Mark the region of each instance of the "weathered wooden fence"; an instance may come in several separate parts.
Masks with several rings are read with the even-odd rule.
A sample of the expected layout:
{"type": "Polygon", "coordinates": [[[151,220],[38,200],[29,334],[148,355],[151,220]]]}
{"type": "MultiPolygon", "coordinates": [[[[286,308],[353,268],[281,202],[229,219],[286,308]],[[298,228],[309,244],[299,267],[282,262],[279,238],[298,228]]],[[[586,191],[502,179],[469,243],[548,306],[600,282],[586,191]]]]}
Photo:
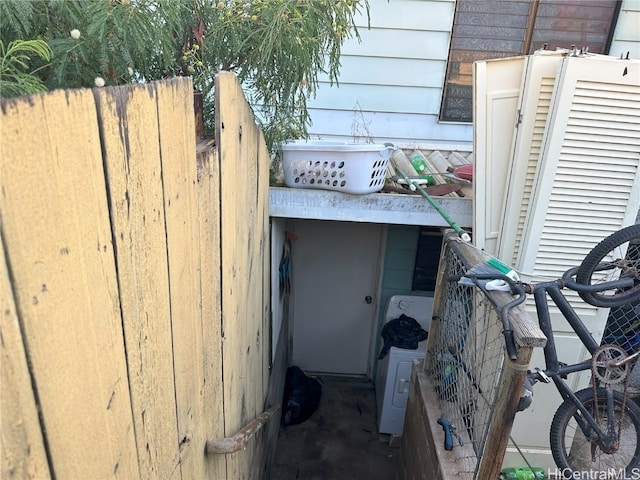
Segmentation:
{"type": "Polygon", "coordinates": [[[222,72],[216,80],[216,139],[196,148],[191,80],[183,78],[148,84],[89,90],[61,90],[2,102],[0,169],[0,282],[2,315],[0,321],[2,478],[120,479],[224,479],[261,478],[266,455],[265,428],[239,452],[223,455],[205,453],[206,440],[231,436],[275,403],[268,398],[270,346],[268,190],[268,152],[234,75],[222,72]]]}

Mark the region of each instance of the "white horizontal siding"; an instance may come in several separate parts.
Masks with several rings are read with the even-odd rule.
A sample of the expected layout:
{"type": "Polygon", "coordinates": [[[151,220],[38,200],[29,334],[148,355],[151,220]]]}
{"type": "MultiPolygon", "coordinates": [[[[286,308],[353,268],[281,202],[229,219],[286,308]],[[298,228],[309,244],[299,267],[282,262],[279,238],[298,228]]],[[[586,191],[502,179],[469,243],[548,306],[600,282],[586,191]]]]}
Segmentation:
{"type": "Polygon", "coordinates": [[[347,39],[342,49],[339,85],[330,85],[326,76],[322,77],[315,97],[308,102],[312,123],[309,132],[312,137],[338,140],[372,138],[399,144],[458,143],[472,145],[472,127],[468,124],[438,124],[437,117],[439,113],[455,5],[455,0],[370,0],[370,29],[364,14],[357,19],[361,39],[360,43],[356,38],[347,39]]]}
{"type": "MultiPolygon", "coordinates": [[[[433,60],[398,58],[392,58],[349,56],[342,55],[339,81],[339,85],[352,84],[362,85],[363,79],[367,79],[368,85],[383,85],[406,87],[428,87],[441,89],[445,72],[445,63],[439,60],[433,60]]],[[[320,90],[324,90],[329,84],[328,74],[319,75],[320,90]]]]}
{"type": "Polygon", "coordinates": [[[417,87],[405,87],[385,85],[369,85],[365,88],[358,84],[341,84],[337,86],[328,86],[322,89],[322,95],[318,94],[317,98],[308,104],[311,108],[329,109],[340,104],[340,109],[353,110],[359,108],[363,110],[381,113],[417,113],[434,114],[438,112],[439,104],[438,89],[417,87]]]}
{"type": "MultiPolygon", "coordinates": [[[[455,7],[455,0],[443,0],[439,1],[429,0],[370,0],[370,15],[371,25],[381,28],[390,28],[395,29],[400,26],[404,29],[443,31],[448,32],[451,28],[453,17],[453,11],[455,7]]],[[[356,21],[360,28],[365,28],[367,24],[364,8],[356,21]]]]}
{"type": "Polygon", "coordinates": [[[623,0],[616,27],[614,31],[613,39],[609,54],[616,57],[625,56],[629,52],[630,58],[636,59],[640,59],[640,30],[638,26],[640,25],[640,0],[623,0]]]}
{"type": "Polygon", "coordinates": [[[310,112],[314,122],[311,128],[313,138],[361,143],[367,143],[392,142],[402,147],[428,146],[440,144],[457,145],[457,150],[472,151],[472,124],[456,125],[439,123],[436,115],[389,113],[363,111],[354,109],[350,111],[344,110],[337,111],[325,109],[314,109],[310,112]]]}
{"type": "Polygon", "coordinates": [[[371,29],[360,29],[361,42],[351,39],[345,42],[341,50],[342,55],[347,56],[356,55],[370,57],[379,57],[402,58],[446,60],[448,55],[450,32],[422,30],[390,29],[371,28],[371,29]]]}

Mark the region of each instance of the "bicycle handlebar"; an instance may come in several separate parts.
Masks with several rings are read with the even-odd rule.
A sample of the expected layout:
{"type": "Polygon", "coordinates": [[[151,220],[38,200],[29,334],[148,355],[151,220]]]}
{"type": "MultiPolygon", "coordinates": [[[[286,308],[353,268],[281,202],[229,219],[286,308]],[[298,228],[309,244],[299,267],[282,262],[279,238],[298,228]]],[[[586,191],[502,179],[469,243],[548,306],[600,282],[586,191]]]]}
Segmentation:
{"type": "Polygon", "coordinates": [[[520,295],[525,295],[525,289],[522,283],[514,281],[511,277],[500,273],[466,273],[464,276],[473,280],[502,280],[506,282],[511,287],[512,291],[516,292],[520,295]]]}
{"type": "MultiPolygon", "coordinates": [[[[521,282],[515,281],[506,275],[498,273],[467,273],[464,276],[474,281],[475,285],[480,288],[499,311],[502,318],[507,354],[511,360],[517,360],[517,350],[513,333],[510,325],[509,312],[512,308],[524,302],[527,291],[531,292],[532,288],[521,282]],[[478,280],[502,280],[508,284],[512,293],[519,295],[512,301],[503,305],[498,305],[490,295],[487,288],[478,280]]],[[[629,288],[634,285],[634,280],[629,277],[624,277],[614,281],[604,282],[599,284],[589,285],[578,283],[573,279],[580,267],[576,267],[566,271],[560,279],[553,282],[570,289],[579,292],[594,293],[608,290],[629,288]]],[[[608,268],[604,266],[599,270],[604,270],[608,268]]]]}
{"type": "Polygon", "coordinates": [[[523,284],[515,281],[506,275],[489,273],[490,274],[466,274],[465,277],[475,280],[475,284],[484,292],[487,297],[499,311],[503,325],[503,331],[507,353],[511,360],[517,360],[517,349],[513,332],[509,318],[509,311],[514,307],[524,302],[526,298],[526,292],[523,284]],[[510,286],[512,293],[517,293],[518,295],[515,299],[508,303],[500,306],[493,300],[485,286],[478,282],[478,280],[503,280],[510,286]]]}
{"type": "Polygon", "coordinates": [[[578,267],[574,267],[565,272],[562,277],[563,286],[568,288],[577,292],[592,293],[600,292],[608,290],[622,289],[631,287],[635,284],[633,278],[629,277],[624,277],[617,280],[605,282],[598,284],[590,285],[578,283],[571,278],[577,274],[578,267]]]}
{"type": "MultiPolygon", "coordinates": [[[[578,292],[595,293],[610,290],[628,288],[634,286],[634,279],[630,277],[623,277],[613,281],[609,281],[597,284],[589,285],[576,282],[573,278],[577,273],[578,267],[574,267],[566,271],[563,275],[561,281],[562,286],[578,292]]],[[[497,273],[483,273],[479,274],[464,274],[467,278],[479,280],[503,280],[508,284],[513,292],[521,296],[525,295],[526,291],[523,282],[517,282],[505,275],[497,273]]]]}

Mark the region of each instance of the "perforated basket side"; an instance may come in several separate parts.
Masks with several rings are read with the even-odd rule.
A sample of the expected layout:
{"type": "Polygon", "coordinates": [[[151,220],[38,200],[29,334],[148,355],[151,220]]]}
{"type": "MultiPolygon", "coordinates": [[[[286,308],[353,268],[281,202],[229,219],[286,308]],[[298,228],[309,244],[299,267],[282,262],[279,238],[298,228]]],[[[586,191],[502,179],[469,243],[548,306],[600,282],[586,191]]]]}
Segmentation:
{"type": "Polygon", "coordinates": [[[283,150],[283,169],[287,186],[294,188],[311,188],[332,190],[355,194],[373,193],[383,188],[389,156],[389,151],[382,146],[380,150],[338,152],[289,150],[283,150]]]}

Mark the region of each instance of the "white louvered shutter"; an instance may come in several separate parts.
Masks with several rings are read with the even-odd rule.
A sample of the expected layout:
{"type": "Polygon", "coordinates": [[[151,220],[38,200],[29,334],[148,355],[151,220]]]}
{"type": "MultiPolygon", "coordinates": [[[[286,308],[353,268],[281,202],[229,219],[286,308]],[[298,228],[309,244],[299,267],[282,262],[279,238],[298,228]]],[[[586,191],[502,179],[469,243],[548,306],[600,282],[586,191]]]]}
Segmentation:
{"type": "Polygon", "coordinates": [[[527,57],[508,58],[484,61],[474,63],[474,151],[473,238],[476,246],[492,255],[496,254],[498,238],[501,226],[501,215],[506,195],[507,174],[511,160],[511,146],[514,135],[523,74],[527,57]]]}
{"type": "MultiPolygon", "coordinates": [[[[528,274],[525,279],[559,278],[566,269],[578,265],[593,245],[612,232],[635,221],[640,201],[640,62],[619,60],[604,56],[573,57],[557,52],[542,52],[526,58],[521,69],[520,90],[516,96],[513,91],[516,72],[507,75],[506,65],[513,59],[479,62],[475,66],[475,144],[474,243],[479,247],[528,274]]],[[[558,395],[536,396],[533,408],[517,415],[511,435],[523,449],[537,452],[539,464],[554,465],[548,446],[548,429],[530,430],[531,423],[550,423],[560,401],[558,395]]],[[[579,362],[590,356],[573,331],[556,309],[551,308],[556,344],[562,361],[579,362]]],[[[586,305],[577,295],[565,290],[572,304],[596,339],[601,338],[609,310],[586,305]]],[[[588,373],[571,376],[571,388],[578,389],[588,385],[588,373]]],[[[531,367],[544,367],[543,351],[535,349],[531,367]]],[[[507,457],[519,461],[519,455],[511,446],[507,451],[507,457]]],[[[536,318],[532,299],[527,300],[527,310],[536,318]]]]}
{"type": "Polygon", "coordinates": [[[515,264],[525,226],[525,221],[530,205],[534,181],[555,83],[559,68],[564,55],[562,52],[540,51],[527,58],[527,64],[524,74],[524,79],[519,106],[517,131],[510,159],[506,198],[503,208],[498,240],[497,255],[511,265],[515,264]]]}
{"type": "MultiPolygon", "coordinates": [[[[564,57],[555,85],[523,226],[520,243],[515,252],[515,265],[521,271],[532,274],[534,278],[551,278],[560,276],[566,269],[578,265],[593,246],[603,238],[624,226],[634,223],[640,202],[640,62],[620,60],[604,56],[564,57]]],[[[596,308],[585,304],[575,295],[571,295],[573,307],[585,315],[594,315],[596,308]]]]}

